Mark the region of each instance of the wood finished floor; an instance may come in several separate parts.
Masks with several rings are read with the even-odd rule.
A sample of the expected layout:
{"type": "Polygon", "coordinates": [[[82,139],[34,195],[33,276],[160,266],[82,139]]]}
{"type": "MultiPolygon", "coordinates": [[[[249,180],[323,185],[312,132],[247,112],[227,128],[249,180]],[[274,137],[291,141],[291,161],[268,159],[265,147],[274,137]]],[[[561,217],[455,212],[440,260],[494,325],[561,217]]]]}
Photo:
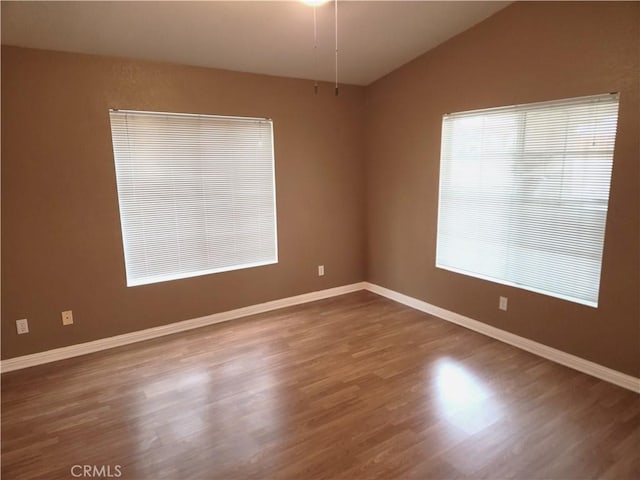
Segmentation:
{"type": "Polygon", "coordinates": [[[367,292],[359,292],[69,360],[2,375],[2,479],[70,479],[72,465],[110,465],[112,476],[120,464],[122,479],[227,479],[520,478],[640,478],[640,396],[367,292]]]}

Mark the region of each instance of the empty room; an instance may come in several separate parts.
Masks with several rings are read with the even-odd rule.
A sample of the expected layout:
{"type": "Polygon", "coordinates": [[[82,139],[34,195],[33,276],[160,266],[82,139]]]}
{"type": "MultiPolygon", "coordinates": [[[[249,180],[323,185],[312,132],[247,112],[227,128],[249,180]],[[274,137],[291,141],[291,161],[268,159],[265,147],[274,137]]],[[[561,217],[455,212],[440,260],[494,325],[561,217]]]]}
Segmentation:
{"type": "Polygon", "coordinates": [[[118,478],[136,480],[235,479],[640,479],[640,2],[352,1],[1,1],[1,472],[3,480],[118,478]]]}

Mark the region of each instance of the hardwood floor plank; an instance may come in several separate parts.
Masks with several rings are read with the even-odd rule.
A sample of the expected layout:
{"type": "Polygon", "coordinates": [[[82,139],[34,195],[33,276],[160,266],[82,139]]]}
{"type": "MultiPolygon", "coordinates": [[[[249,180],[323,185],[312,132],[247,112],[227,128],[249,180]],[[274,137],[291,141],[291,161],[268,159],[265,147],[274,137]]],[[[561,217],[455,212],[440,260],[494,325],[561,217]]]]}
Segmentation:
{"type": "Polygon", "coordinates": [[[2,375],[2,478],[19,480],[71,478],[73,465],[119,466],[123,479],[225,479],[554,478],[640,478],[640,396],[367,292],[359,292],[92,354],[2,375]]]}

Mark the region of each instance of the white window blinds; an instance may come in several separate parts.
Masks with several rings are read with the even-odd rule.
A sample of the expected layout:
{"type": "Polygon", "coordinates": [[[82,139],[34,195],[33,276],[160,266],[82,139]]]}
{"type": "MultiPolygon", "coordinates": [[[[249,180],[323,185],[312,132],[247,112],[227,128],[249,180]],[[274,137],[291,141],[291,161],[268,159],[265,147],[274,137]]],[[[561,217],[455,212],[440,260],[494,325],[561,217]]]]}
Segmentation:
{"type": "Polygon", "coordinates": [[[618,94],[607,94],[563,100],[449,114],[443,117],[436,266],[456,272],[514,286],[595,307],[598,303],[600,276],[618,110],[618,94]]]}
{"type": "Polygon", "coordinates": [[[276,212],[272,121],[265,119],[128,111],[111,111],[110,116],[128,287],[267,264],[277,263],[276,212]]]}

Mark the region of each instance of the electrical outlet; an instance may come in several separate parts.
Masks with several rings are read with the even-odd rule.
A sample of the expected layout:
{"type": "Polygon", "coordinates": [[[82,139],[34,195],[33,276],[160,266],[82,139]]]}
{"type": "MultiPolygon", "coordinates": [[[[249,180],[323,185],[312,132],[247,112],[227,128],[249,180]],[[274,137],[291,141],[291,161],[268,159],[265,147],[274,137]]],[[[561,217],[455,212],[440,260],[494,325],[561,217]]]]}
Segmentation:
{"type": "Polygon", "coordinates": [[[499,309],[505,311],[507,311],[508,305],[508,298],[506,297],[500,296],[499,299],[499,309]]]}
{"type": "Polygon", "coordinates": [[[70,325],[74,323],[73,320],[73,315],[71,310],[68,311],[64,311],[61,313],[63,326],[64,325],[70,325]]]}
{"type": "Polygon", "coordinates": [[[16,326],[18,335],[19,334],[25,334],[29,333],[28,323],[28,319],[21,319],[16,321],[16,326]]]}
{"type": "Polygon", "coordinates": [[[324,276],[325,272],[324,271],[324,265],[319,265],[318,268],[318,276],[324,276]]]}

